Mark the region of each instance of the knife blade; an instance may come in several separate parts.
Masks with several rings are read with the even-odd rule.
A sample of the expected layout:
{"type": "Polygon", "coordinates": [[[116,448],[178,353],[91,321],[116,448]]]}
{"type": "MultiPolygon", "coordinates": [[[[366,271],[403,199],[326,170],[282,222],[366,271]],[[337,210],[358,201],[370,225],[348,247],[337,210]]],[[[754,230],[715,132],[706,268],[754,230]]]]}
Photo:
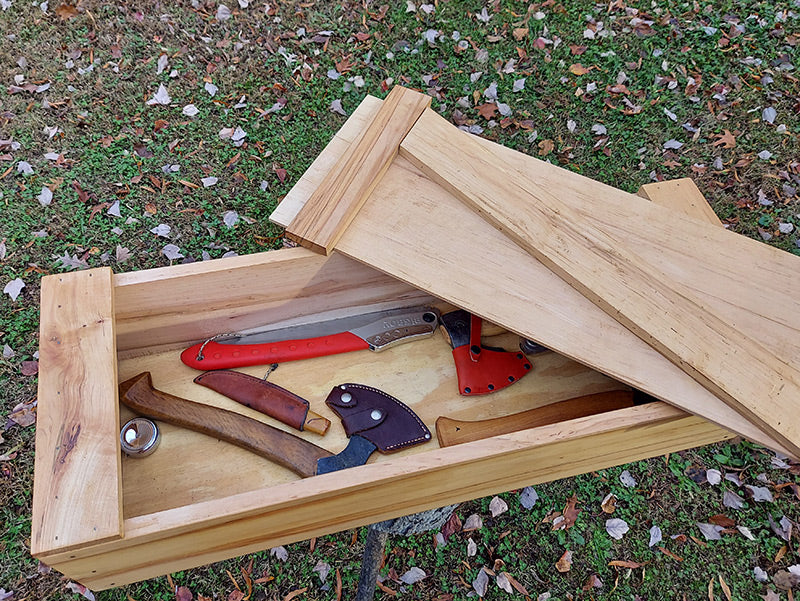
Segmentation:
{"type": "Polygon", "coordinates": [[[181,353],[181,361],[188,366],[200,370],[210,370],[278,363],[360,350],[382,351],[398,344],[434,335],[439,321],[439,311],[428,306],[380,311],[308,324],[219,336],[191,346],[181,353]]]}

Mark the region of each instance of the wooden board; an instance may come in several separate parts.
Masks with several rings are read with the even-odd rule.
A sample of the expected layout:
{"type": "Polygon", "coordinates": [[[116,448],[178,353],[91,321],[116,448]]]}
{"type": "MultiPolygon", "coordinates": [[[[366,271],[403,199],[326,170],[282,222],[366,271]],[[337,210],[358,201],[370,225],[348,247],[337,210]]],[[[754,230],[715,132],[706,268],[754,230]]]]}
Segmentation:
{"type": "Polygon", "coordinates": [[[36,444],[31,546],[32,553],[69,550],[87,543],[116,539],[123,535],[118,405],[116,393],[117,379],[113,308],[112,274],[109,267],[95,270],[47,276],[42,280],[41,298],[40,345],[36,444]]]}
{"type": "Polygon", "coordinates": [[[706,421],[659,403],[542,427],[457,446],[388,459],[379,465],[369,465],[198,503],[125,520],[127,538],[69,554],[58,554],[42,559],[95,591],[268,548],[470,499],[587,472],[723,439],[725,432],[706,421]],[[598,448],[608,449],[606,453],[597,453],[598,448]]]}
{"type": "Polygon", "coordinates": [[[320,186],[316,188],[293,220],[290,237],[300,243],[328,255],[398,151],[399,144],[431,101],[430,97],[396,85],[389,94],[374,118],[336,163],[320,186]]]}
{"type": "MultiPolygon", "coordinates": [[[[731,429],[749,439],[790,455],[789,450],[728,406],[537,262],[530,261],[528,255],[470,211],[464,212],[459,201],[399,156],[394,162],[336,248],[342,252],[523,335],[642,390],[731,429]],[[458,215],[458,229],[453,229],[453,215],[458,215]],[[401,198],[404,210],[396,210],[401,198]]],[[[525,166],[532,175],[548,186],[564,186],[576,199],[602,201],[607,208],[624,210],[610,202],[621,195],[619,190],[475,137],[492,152],[501,154],[506,161],[525,166]]],[[[274,216],[285,220],[302,202],[302,198],[325,174],[321,171],[307,171],[301,179],[302,188],[293,190],[274,216]]],[[[367,121],[377,108],[373,100],[365,101],[350,119],[348,125],[358,116],[367,121]]],[[[709,279],[708,300],[713,301],[720,290],[714,277],[709,279]]],[[[737,318],[751,314],[749,306],[730,305],[730,309],[739,311],[737,318]]],[[[771,317],[765,314],[759,323],[765,331],[770,331],[771,317]]],[[[317,159],[330,164],[333,160],[323,154],[317,159]]],[[[644,227],[639,238],[646,238],[650,232],[644,227]]],[[[336,136],[346,140],[348,131],[342,131],[336,136]]],[[[760,281],[759,274],[741,275],[760,281]]],[[[762,312],[769,312],[771,307],[762,307],[762,312]]],[[[729,277],[741,277],[729,271],[729,277]]]]}
{"type": "Polygon", "coordinates": [[[713,224],[722,226],[722,223],[691,178],[681,178],[674,180],[650,183],[640,187],[638,194],[656,204],[679,212],[687,216],[713,224]]]}
{"type": "MultiPolygon", "coordinates": [[[[627,239],[610,234],[561,200],[561,190],[546,190],[506,166],[498,157],[428,109],[400,145],[402,154],[560,277],[682,369],[718,397],[781,442],[796,455],[800,455],[800,422],[789,417],[800,414],[800,373],[791,365],[710,309],[689,290],[633,251],[627,239]]],[[[687,253],[687,262],[698,263],[702,253],[714,255],[722,251],[707,239],[695,253],[687,253]]],[[[637,221],[636,207],[632,202],[628,222],[637,221]]],[[[740,237],[729,235],[727,245],[735,245],[740,237]]],[[[750,258],[742,252],[738,260],[746,263],[750,258]]]]}

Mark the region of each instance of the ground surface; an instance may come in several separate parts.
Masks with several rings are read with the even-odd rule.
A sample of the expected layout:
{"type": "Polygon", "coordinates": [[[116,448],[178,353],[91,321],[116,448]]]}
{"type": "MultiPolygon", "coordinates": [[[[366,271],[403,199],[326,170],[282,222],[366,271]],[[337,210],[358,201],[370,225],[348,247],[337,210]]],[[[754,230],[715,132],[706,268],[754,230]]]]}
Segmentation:
{"type": "MultiPolygon", "coordinates": [[[[800,5],[797,0],[773,2],[520,2],[279,2],[273,1],[64,3],[0,0],[0,331],[3,428],[0,441],[0,599],[66,599],[80,596],[76,586],[33,560],[28,553],[33,447],[39,279],[44,274],[103,265],[126,271],[281,247],[283,232],[268,223],[268,215],[366,93],[381,96],[395,83],[431,93],[435,110],[465,129],[632,192],[649,181],[691,176],[729,228],[798,254],[800,97],[796,66],[800,5]]],[[[797,469],[746,442],[699,449],[558,482],[463,504],[437,544],[435,533],[389,541],[381,596],[411,599],[519,598],[654,599],[787,599],[799,561],[795,520],[800,519],[797,469]]],[[[357,530],[97,594],[97,599],[331,599],[352,597],[364,533],[357,530]]]]}

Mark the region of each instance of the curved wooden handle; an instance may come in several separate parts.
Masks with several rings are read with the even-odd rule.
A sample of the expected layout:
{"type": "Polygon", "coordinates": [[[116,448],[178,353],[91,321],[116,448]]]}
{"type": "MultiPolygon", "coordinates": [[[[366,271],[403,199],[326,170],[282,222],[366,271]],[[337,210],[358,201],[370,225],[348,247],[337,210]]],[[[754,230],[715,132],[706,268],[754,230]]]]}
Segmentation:
{"type": "Polygon", "coordinates": [[[502,417],[473,421],[458,420],[439,416],[435,424],[438,441],[441,447],[445,447],[517,431],[538,426],[550,424],[622,408],[633,406],[633,391],[611,391],[582,396],[502,417]]]}
{"type": "Polygon", "coordinates": [[[266,424],[230,411],[190,401],[153,388],[150,372],[144,372],[120,384],[120,401],[141,415],[206,434],[239,446],[281,465],[304,477],[317,475],[317,462],[320,458],[332,456],[330,452],[309,442],[266,424]]]}

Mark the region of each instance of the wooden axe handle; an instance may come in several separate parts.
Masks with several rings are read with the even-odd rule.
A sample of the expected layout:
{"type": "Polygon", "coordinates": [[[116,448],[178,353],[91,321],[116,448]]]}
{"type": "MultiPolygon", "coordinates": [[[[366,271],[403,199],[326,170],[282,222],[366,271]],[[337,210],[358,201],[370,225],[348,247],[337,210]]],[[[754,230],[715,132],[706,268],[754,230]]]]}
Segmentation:
{"type": "Polygon", "coordinates": [[[319,458],[333,456],[330,452],[300,438],[251,418],[223,409],[187,400],[153,388],[150,372],[144,372],[120,384],[120,401],[136,412],[144,416],[203,433],[239,446],[281,465],[304,477],[316,475],[319,458]]]}
{"type": "Polygon", "coordinates": [[[510,415],[482,420],[472,421],[458,420],[442,416],[437,419],[435,425],[439,446],[445,447],[526,429],[633,406],[633,392],[628,390],[592,394],[558,402],[510,415]]]}

